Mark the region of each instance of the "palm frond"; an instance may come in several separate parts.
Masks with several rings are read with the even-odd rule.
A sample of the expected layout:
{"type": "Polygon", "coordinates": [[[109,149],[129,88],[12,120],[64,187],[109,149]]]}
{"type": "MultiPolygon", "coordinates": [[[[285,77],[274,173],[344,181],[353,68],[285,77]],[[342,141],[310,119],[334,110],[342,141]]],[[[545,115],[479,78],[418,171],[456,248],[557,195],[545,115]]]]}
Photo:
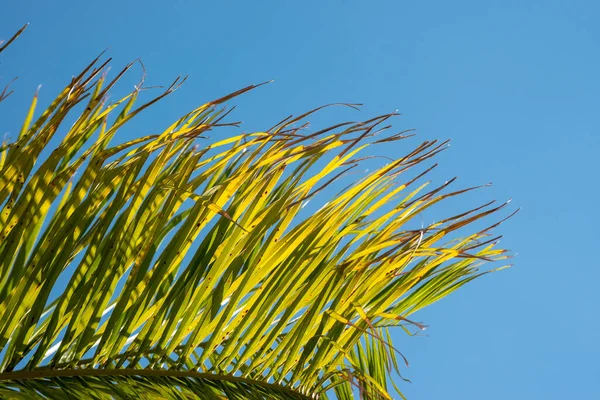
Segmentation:
{"type": "Polygon", "coordinates": [[[0,396],[19,398],[127,398],[132,395],[151,398],[325,398],[333,390],[341,400],[360,393],[367,398],[391,398],[388,389],[393,370],[400,371],[388,328],[398,326],[423,329],[407,317],[490,270],[479,271],[481,263],[508,258],[487,229],[463,232],[480,220],[498,212],[505,206],[491,207],[491,203],[416,230],[406,228],[415,216],[445,199],[461,195],[469,190],[445,191],[451,181],[433,189],[417,182],[432,168],[421,168],[447,145],[428,140],[346,187],[310,215],[302,211],[305,203],[346,178],[348,170],[366,160],[358,157],[369,147],[403,140],[410,135],[381,133],[382,126],[393,114],[357,123],[343,123],[306,135],[299,125],[312,113],[286,119],[266,132],[244,133],[203,144],[197,139],[226,124],[217,106],[257,86],[251,86],[190,111],[162,132],[117,144],[110,143],[127,122],[178,88],[181,78],[157,96],[138,106],[141,88],[110,104],[105,97],[130,66],[110,82],[99,57],[76,76],[41,114],[37,113],[37,93],[18,137],[0,149],[0,396]],[[49,150],[48,143],[58,135],[61,143],[49,150]],[[76,120],[69,128],[65,125],[75,114],[76,120]]]}

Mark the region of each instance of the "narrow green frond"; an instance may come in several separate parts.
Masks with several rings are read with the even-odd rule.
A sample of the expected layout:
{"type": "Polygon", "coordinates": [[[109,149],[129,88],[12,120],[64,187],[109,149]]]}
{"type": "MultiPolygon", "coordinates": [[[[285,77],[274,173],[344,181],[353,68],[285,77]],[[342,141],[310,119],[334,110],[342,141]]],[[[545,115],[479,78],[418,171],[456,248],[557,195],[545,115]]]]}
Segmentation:
{"type": "Polygon", "coordinates": [[[408,317],[491,269],[480,269],[482,264],[509,258],[491,234],[505,205],[495,207],[490,203],[414,229],[419,214],[477,188],[447,191],[453,180],[437,186],[421,181],[432,169],[428,162],[447,146],[446,142],[429,141],[409,146],[406,132],[387,134],[389,114],[355,123],[340,123],[308,134],[302,128],[306,118],[321,108],[286,119],[264,132],[244,133],[215,140],[208,135],[230,124],[224,120],[228,113],[216,107],[261,85],[252,85],[192,110],[163,131],[116,144],[110,144],[126,124],[182,85],[182,78],[140,106],[143,87],[109,105],[104,99],[130,65],[108,82],[104,64],[97,59],[71,80],[45,110],[38,112],[38,93],[27,112],[18,139],[2,145],[0,164],[0,398],[177,398],[236,399],[345,398],[390,399],[390,388],[400,393],[392,377],[403,376],[407,362],[393,344],[388,330],[399,326],[409,332],[426,328],[408,317]],[[371,149],[394,142],[403,154],[358,179],[348,177],[352,168],[369,160],[371,149]],[[60,132],[65,134],[53,149],[48,144],[60,132]],[[478,226],[489,217],[496,218],[483,229],[478,226]],[[320,209],[306,203],[318,202],[327,195],[320,209]],[[64,127],[75,116],[75,124],[64,127]]]}

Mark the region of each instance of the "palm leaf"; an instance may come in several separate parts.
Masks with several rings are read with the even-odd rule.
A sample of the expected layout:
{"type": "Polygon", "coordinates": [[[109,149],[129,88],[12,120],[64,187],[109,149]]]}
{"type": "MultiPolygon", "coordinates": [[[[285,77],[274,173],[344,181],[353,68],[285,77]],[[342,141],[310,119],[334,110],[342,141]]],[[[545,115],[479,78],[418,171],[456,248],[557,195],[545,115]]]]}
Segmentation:
{"type": "Polygon", "coordinates": [[[370,147],[406,139],[405,133],[385,135],[382,126],[393,114],[357,123],[343,123],[308,134],[303,131],[303,121],[315,111],[287,119],[265,132],[247,133],[202,144],[198,139],[225,125],[217,106],[257,86],[251,86],[190,111],[162,132],[118,144],[110,143],[128,121],[178,88],[180,79],[155,97],[139,106],[141,86],[121,100],[108,104],[106,94],[132,65],[108,82],[104,63],[97,58],[69,83],[45,111],[37,113],[37,93],[17,139],[2,146],[0,178],[0,396],[11,398],[204,398],[209,399],[326,398],[333,393],[339,398],[389,398],[390,380],[400,369],[388,329],[396,326],[419,330],[425,327],[407,318],[489,270],[479,270],[482,263],[507,259],[506,250],[498,249],[489,229],[468,229],[503,208],[488,204],[416,230],[407,228],[415,216],[440,202],[472,189],[445,192],[451,182],[429,190],[418,182],[430,169],[425,164],[447,145],[429,140],[354,182],[312,213],[302,211],[305,204],[347,177],[348,170],[369,158],[360,156],[370,147]],[[66,132],[57,147],[47,147],[57,132],[66,132]],[[64,123],[75,114],[75,123],[68,129],[64,123]]]}

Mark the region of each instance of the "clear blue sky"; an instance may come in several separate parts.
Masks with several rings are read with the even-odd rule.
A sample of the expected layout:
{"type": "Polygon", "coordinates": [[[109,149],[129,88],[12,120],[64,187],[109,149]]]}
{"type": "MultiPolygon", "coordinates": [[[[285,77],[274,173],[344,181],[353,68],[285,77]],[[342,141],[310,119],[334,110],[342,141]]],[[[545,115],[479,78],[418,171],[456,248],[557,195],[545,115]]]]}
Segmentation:
{"type": "MultiPolygon", "coordinates": [[[[0,74],[3,81],[18,74],[13,100],[0,109],[1,133],[15,131],[38,84],[43,84],[42,100],[49,101],[72,74],[107,46],[115,68],[141,56],[148,71],[148,84],[166,83],[181,73],[190,77],[185,86],[145,119],[149,125],[163,127],[184,110],[244,86],[274,78],[276,82],[235,101],[239,107],[235,115],[246,122],[246,129],[264,129],[281,118],[328,102],[364,102],[362,117],[398,110],[404,115],[394,121],[396,128],[417,128],[420,139],[452,138],[452,148],[439,158],[447,178],[458,174],[464,186],[494,181],[494,186],[475,196],[475,201],[512,198],[523,211],[502,227],[503,245],[519,253],[514,268],[482,278],[415,317],[429,324],[428,337],[408,338],[398,331],[398,346],[412,363],[406,374],[414,383],[401,385],[410,399],[600,399],[600,322],[598,318],[600,266],[595,252],[599,251],[597,165],[594,161],[600,147],[600,3],[596,1],[510,0],[499,2],[474,1],[334,0],[306,1],[279,0],[257,1],[64,1],[4,0],[0,6],[0,36],[6,38],[26,21],[32,23],[27,32],[2,60],[0,74]]],[[[317,117],[319,122],[337,122],[337,113],[317,117]]]]}

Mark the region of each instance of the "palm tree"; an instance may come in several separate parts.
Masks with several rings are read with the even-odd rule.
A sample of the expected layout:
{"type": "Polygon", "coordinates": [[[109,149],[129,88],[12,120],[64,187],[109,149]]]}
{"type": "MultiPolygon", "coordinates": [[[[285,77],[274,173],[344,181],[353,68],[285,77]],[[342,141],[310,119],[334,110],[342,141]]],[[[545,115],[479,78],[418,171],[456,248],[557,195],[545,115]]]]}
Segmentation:
{"type": "MultiPolygon", "coordinates": [[[[344,180],[348,171],[366,159],[358,154],[370,146],[404,140],[408,133],[386,134],[383,126],[393,113],[358,123],[342,123],[308,134],[301,125],[313,111],[286,119],[264,132],[246,133],[201,145],[200,137],[227,124],[221,104],[257,86],[248,87],[189,111],[164,131],[117,144],[110,144],[119,130],[133,118],[178,88],[184,80],[178,79],[151,101],[138,105],[142,85],[117,102],[106,102],[107,95],[133,63],[109,81],[101,55],[74,77],[42,113],[36,111],[36,94],[17,138],[0,148],[0,397],[9,399],[50,398],[282,399],[347,398],[389,399],[400,369],[404,357],[393,346],[389,329],[402,329],[411,334],[426,328],[408,317],[490,270],[478,270],[482,263],[509,258],[489,232],[498,222],[485,229],[472,229],[473,223],[505,207],[487,204],[415,230],[406,226],[418,214],[439,202],[475,188],[444,192],[452,181],[430,190],[418,181],[432,168],[420,168],[447,145],[429,140],[352,183],[308,215],[301,210],[312,197],[344,180]],[[48,148],[59,131],[61,142],[48,148]]],[[[5,88],[0,97],[4,101],[11,92],[5,88]]],[[[22,32],[22,28],[0,51],[22,32]]]]}

